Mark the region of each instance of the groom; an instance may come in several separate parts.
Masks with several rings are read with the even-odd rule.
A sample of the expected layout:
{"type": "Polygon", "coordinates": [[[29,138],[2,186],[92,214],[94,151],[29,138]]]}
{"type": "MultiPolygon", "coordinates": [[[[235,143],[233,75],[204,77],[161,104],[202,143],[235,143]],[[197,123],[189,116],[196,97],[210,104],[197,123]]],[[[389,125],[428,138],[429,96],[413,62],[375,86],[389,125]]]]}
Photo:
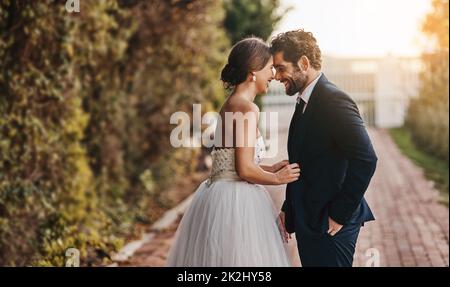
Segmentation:
{"type": "Polygon", "coordinates": [[[288,141],[288,154],[290,163],[300,163],[301,175],[298,181],[288,184],[286,190],[286,198],[280,214],[288,233],[295,233],[302,266],[352,266],[357,238],[361,227],[366,222],[375,219],[363,196],[375,171],[377,158],[357,107],[352,99],[328,80],[321,71],[321,52],[313,35],[303,30],[296,30],[280,34],[272,40],[271,49],[274,59],[274,66],[277,71],[275,79],[284,83],[287,95],[296,95],[297,101],[294,114],[290,123],[288,141]]]}

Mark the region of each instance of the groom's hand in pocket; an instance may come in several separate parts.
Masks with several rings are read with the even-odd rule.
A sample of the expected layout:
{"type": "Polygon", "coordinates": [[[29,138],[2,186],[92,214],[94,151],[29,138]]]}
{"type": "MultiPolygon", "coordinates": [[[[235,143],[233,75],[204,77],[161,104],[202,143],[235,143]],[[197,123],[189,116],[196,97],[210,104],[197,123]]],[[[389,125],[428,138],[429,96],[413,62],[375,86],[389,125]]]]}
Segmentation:
{"type": "Polygon", "coordinates": [[[285,224],[285,214],[282,210],[279,215],[279,217],[283,234],[283,235],[285,242],[289,242],[290,239],[292,239],[291,234],[286,231],[285,224]]]}
{"type": "Polygon", "coordinates": [[[327,232],[330,236],[334,236],[337,233],[342,229],[343,225],[340,224],[336,222],[330,217],[328,219],[329,227],[327,232]]]}

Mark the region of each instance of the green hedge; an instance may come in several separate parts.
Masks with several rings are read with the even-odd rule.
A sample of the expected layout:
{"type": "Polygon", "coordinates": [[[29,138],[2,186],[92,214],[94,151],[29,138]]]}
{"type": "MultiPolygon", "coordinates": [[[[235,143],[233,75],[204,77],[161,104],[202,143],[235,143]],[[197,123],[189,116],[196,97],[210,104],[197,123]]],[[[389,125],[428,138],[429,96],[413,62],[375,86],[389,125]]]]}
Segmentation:
{"type": "Polygon", "coordinates": [[[64,8],[65,1],[11,1],[5,0],[0,5],[0,265],[40,265],[64,266],[66,248],[75,247],[81,251],[81,264],[99,264],[98,258],[109,255],[123,244],[123,237],[132,230],[133,223],[139,220],[149,222],[172,203],[165,201],[164,190],[174,177],[192,172],[197,150],[172,150],[169,146],[169,115],[176,110],[190,110],[192,102],[205,102],[208,109],[222,101],[223,93],[218,77],[229,44],[220,26],[223,13],[221,5],[214,0],[172,1],[157,0],[153,1],[81,0],[81,13],[69,14],[64,8]]]}

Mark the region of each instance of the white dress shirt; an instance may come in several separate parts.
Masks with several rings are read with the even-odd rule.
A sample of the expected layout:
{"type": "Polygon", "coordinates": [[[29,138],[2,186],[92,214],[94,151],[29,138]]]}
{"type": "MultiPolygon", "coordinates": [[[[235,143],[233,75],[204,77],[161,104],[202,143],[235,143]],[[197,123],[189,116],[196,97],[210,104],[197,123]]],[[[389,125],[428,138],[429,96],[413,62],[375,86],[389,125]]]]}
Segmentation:
{"type": "Polygon", "coordinates": [[[301,94],[297,96],[297,104],[299,104],[301,98],[305,103],[302,113],[305,111],[310,97],[315,86],[319,79],[322,74],[322,71],[304,90],[301,94]]]}

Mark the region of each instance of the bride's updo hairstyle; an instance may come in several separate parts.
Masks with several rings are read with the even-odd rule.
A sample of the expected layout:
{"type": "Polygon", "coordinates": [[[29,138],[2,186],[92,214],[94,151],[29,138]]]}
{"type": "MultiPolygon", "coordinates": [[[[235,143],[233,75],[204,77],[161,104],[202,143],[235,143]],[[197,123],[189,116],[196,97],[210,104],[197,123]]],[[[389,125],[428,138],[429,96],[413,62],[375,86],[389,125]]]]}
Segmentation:
{"type": "Polygon", "coordinates": [[[255,37],[249,37],[251,38],[246,38],[236,43],[232,48],[228,58],[228,62],[222,70],[221,75],[221,79],[224,83],[226,88],[232,88],[246,81],[248,74],[253,71],[258,71],[264,68],[271,56],[270,49],[266,43],[259,38],[255,37]]]}

